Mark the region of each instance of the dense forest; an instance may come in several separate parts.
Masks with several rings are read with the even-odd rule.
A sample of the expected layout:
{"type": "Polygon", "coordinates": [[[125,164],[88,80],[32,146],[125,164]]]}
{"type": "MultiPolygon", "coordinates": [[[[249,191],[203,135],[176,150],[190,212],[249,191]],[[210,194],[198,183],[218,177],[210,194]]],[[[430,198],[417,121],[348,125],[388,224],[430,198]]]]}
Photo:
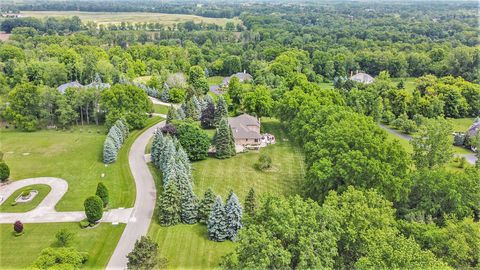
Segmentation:
{"type": "MultiPolygon", "coordinates": [[[[443,118],[480,117],[480,53],[477,2],[341,2],[296,4],[266,3],[260,4],[190,3],[121,1],[86,1],[72,2],[29,1],[2,9],[11,11],[42,10],[65,10],[128,12],[132,11],[192,14],[217,18],[239,17],[241,23],[220,25],[189,22],[166,26],[158,23],[125,23],[101,25],[73,18],[6,18],[1,23],[1,30],[11,34],[8,41],[0,42],[0,115],[5,125],[29,131],[55,126],[65,128],[84,123],[106,124],[110,128],[119,118],[126,118],[129,128],[137,129],[145,126],[146,112],[153,112],[145,94],[161,99],[161,92],[169,91],[172,102],[188,104],[193,98],[201,100],[210,93],[217,102],[218,97],[209,92],[207,78],[247,71],[254,80],[244,85],[233,79],[224,94],[229,113],[235,115],[246,112],[259,117],[277,117],[288,130],[289,136],[304,151],[306,175],[298,196],[285,198],[266,196],[245,220],[236,251],[222,259],[222,267],[229,269],[251,268],[312,269],[328,268],[345,269],[399,268],[410,269],[477,269],[480,264],[480,169],[472,166],[458,172],[448,171],[440,154],[429,156],[428,142],[413,141],[417,155],[410,156],[397,142],[389,139],[378,123],[397,125],[407,132],[415,130],[430,135],[443,132],[448,138],[451,132],[441,130],[443,118]],[[375,76],[375,82],[367,85],[348,80],[357,70],[375,76]],[[59,85],[74,81],[90,87],[68,89],[63,93],[56,90],[59,85]],[[417,85],[407,90],[403,80],[414,76],[417,85]],[[136,84],[135,79],[147,76],[149,80],[136,84]]],[[[472,138],[470,144],[480,143],[472,138]]]]}

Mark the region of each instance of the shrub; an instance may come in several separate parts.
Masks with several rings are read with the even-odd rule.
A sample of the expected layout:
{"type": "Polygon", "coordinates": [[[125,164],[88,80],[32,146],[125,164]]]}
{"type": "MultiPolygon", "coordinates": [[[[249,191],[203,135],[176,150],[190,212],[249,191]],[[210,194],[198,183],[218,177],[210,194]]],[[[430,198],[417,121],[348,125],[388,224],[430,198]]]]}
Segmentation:
{"type": "Polygon", "coordinates": [[[23,223],[20,221],[16,221],[13,226],[14,227],[14,231],[19,234],[23,232],[24,228],[23,223]]]}
{"type": "Polygon", "coordinates": [[[81,228],[86,228],[90,226],[90,222],[86,219],[81,221],[80,220],[79,224],[81,228]]]}
{"type": "Polygon", "coordinates": [[[56,233],[55,238],[56,236],[58,246],[65,247],[63,246],[68,246],[73,239],[74,238],[74,234],[71,232],[65,229],[62,229],[56,233]]]}
{"type": "Polygon", "coordinates": [[[87,260],[88,256],[85,252],[79,252],[75,249],[70,247],[54,248],[49,247],[42,250],[40,256],[34,261],[33,265],[35,269],[80,269],[83,263],[87,260]]]}
{"type": "Polygon", "coordinates": [[[103,158],[103,162],[106,164],[110,164],[116,161],[117,156],[118,152],[117,148],[116,148],[113,140],[109,137],[107,137],[104,143],[103,158]]]}
{"type": "Polygon", "coordinates": [[[257,164],[256,162],[256,167],[260,170],[266,170],[272,167],[272,161],[271,157],[265,154],[261,154],[259,158],[257,164]]]}
{"type": "Polygon", "coordinates": [[[90,197],[86,199],[84,203],[85,213],[89,222],[91,223],[95,223],[102,218],[103,214],[103,202],[101,198],[95,195],[90,197]]]}
{"type": "Polygon", "coordinates": [[[136,241],[134,248],[127,256],[128,259],[127,266],[128,269],[152,269],[159,264],[158,251],[158,244],[154,242],[148,237],[142,236],[141,239],[136,241]]]}
{"type": "Polygon", "coordinates": [[[23,197],[29,196],[28,195],[31,193],[32,189],[30,188],[26,188],[28,189],[23,190],[20,195],[23,197]]]}
{"type": "Polygon", "coordinates": [[[181,103],[185,98],[186,94],[186,90],[179,88],[171,88],[169,91],[169,101],[172,103],[181,103]]]}
{"type": "Polygon", "coordinates": [[[464,133],[455,133],[454,138],[454,143],[452,143],[456,146],[464,146],[466,138],[466,134],[464,133]]]}
{"type": "Polygon", "coordinates": [[[8,166],[4,161],[0,161],[0,181],[2,181],[2,182],[8,179],[10,175],[10,170],[8,166]]]}
{"type": "Polygon", "coordinates": [[[208,154],[208,150],[210,146],[210,139],[207,133],[198,126],[195,122],[185,121],[175,121],[174,123],[177,129],[177,137],[180,143],[187,153],[189,159],[193,161],[205,159],[208,154]]]}
{"type": "Polygon", "coordinates": [[[161,128],[161,132],[164,134],[169,134],[167,135],[175,136],[177,134],[177,130],[175,126],[173,124],[167,123],[166,125],[161,128]]]}
{"type": "Polygon", "coordinates": [[[109,199],[109,194],[108,190],[105,185],[101,182],[99,182],[97,186],[96,193],[97,196],[101,198],[103,202],[103,206],[105,207],[108,205],[109,199]]]}

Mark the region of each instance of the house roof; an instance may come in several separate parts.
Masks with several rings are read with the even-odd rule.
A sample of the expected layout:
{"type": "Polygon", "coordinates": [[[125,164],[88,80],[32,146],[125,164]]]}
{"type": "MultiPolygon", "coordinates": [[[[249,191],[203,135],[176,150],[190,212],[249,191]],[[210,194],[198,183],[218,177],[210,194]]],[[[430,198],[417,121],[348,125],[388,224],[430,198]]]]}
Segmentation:
{"type": "Polygon", "coordinates": [[[232,130],[233,137],[236,139],[242,139],[246,138],[251,139],[259,139],[261,138],[261,134],[257,132],[253,131],[248,128],[248,126],[255,126],[259,128],[260,128],[260,123],[257,118],[247,114],[243,114],[236,117],[232,117],[228,119],[229,124],[232,130]]]}
{"type": "Polygon", "coordinates": [[[57,89],[60,93],[64,94],[67,88],[72,88],[70,87],[79,88],[83,87],[83,85],[76,81],[72,81],[74,82],[70,82],[60,85],[57,89]]]}
{"type": "Polygon", "coordinates": [[[475,122],[470,126],[470,127],[467,132],[467,134],[470,136],[468,137],[473,137],[480,132],[480,120],[479,120],[475,122]]]}
{"type": "Polygon", "coordinates": [[[234,74],[228,77],[225,77],[223,81],[224,86],[225,85],[228,85],[229,82],[233,76],[237,77],[238,78],[240,82],[249,81],[253,80],[253,77],[248,73],[244,72],[241,72],[234,74]]]}
{"type": "Polygon", "coordinates": [[[362,83],[368,84],[373,82],[374,80],[374,78],[368,74],[360,72],[350,77],[350,80],[356,81],[362,83]]]}
{"type": "Polygon", "coordinates": [[[217,95],[221,95],[222,94],[221,87],[218,85],[213,85],[209,87],[209,90],[215,94],[217,95]]]}

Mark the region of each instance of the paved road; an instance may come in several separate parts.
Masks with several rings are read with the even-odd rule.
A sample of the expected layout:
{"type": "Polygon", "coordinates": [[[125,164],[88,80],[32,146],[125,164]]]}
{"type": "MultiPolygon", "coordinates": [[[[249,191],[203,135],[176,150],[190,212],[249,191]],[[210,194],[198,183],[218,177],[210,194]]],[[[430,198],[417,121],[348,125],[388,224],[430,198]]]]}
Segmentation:
{"type": "Polygon", "coordinates": [[[125,269],[127,262],[126,256],[132,250],[137,239],[147,234],[150,223],[152,218],[155,205],[156,195],[156,190],[153,177],[150,172],[145,159],[145,149],[150,139],[154,134],[155,130],[163,126],[165,123],[164,121],[153,126],[140,135],[133,144],[129,153],[129,165],[136,184],[136,196],[135,203],[132,214],[108,264],[106,269],[125,269]]]}
{"type": "MultiPolygon", "coordinates": [[[[397,136],[402,139],[404,139],[408,141],[412,140],[412,137],[409,135],[401,133],[395,130],[381,124],[379,124],[380,127],[388,132],[397,136]]],[[[467,162],[473,165],[476,163],[477,157],[476,158],[475,154],[472,153],[470,154],[455,154],[455,156],[464,157],[465,157],[467,162]]]]}
{"type": "MultiPolygon", "coordinates": [[[[39,177],[37,178],[32,178],[15,181],[0,187],[0,196],[2,199],[0,205],[6,201],[16,190],[35,184],[43,184],[51,186],[51,190],[44,199],[40,202],[36,208],[30,211],[21,213],[0,213],[0,223],[7,224],[20,220],[24,223],[39,223],[62,222],[73,222],[80,221],[86,218],[84,211],[64,212],[58,212],[54,209],[56,205],[68,190],[68,183],[64,179],[51,177],[39,177]]],[[[116,222],[127,223],[132,212],[132,208],[126,209],[115,209],[105,212],[100,222],[116,222]]]]}

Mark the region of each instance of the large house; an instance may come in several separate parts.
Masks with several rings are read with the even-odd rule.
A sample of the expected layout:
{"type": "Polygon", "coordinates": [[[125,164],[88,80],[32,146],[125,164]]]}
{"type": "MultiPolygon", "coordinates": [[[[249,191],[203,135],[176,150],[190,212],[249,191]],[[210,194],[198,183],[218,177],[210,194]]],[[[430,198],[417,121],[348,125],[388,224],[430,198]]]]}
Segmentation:
{"type": "Polygon", "coordinates": [[[252,81],[253,79],[253,78],[250,74],[245,71],[241,72],[239,72],[223,79],[223,86],[227,87],[232,77],[236,77],[238,78],[240,82],[245,82],[252,81]]]}
{"type": "Polygon", "coordinates": [[[232,130],[232,132],[236,145],[245,147],[246,146],[260,147],[262,137],[260,133],[260,122],[257,118],[247,114],[243,114],[236,117],[232,117],[228,119],[229,124],[232,130]]]}
{"type": "Polygon", "coordinates": [[[373,82],[374,82],[374,78],[368,74],[362,72],[358,72],[358,70],[355,75],[352,74],[350,78],[350,80],[351,80],[361,83],[365,84],[369,84],[373,82]]]}

